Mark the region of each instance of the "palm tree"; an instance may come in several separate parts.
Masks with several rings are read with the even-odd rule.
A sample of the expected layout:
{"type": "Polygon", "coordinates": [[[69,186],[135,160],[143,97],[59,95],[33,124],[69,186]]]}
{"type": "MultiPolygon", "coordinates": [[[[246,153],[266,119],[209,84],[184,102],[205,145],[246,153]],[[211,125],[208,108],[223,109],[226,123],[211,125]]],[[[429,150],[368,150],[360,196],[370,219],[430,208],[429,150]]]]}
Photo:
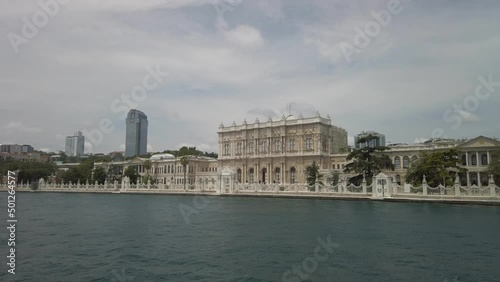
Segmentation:
{"type": "Polygon", "coordinates": [[[181,165],[183,166],[184,174],[184,190],[186,190],[186,169],[189,162],[189,160],[187,156],[182,156],[180,160],[181,165]]]}
{"type": "Polygon", "coordinates": [[[144,169],[145,167],[146,173],[146,181],[150,180],[149,179],[149,169],[151,169],[152,165],[151,161],[149,160],[145,160],[143,164],[144,169]]]}

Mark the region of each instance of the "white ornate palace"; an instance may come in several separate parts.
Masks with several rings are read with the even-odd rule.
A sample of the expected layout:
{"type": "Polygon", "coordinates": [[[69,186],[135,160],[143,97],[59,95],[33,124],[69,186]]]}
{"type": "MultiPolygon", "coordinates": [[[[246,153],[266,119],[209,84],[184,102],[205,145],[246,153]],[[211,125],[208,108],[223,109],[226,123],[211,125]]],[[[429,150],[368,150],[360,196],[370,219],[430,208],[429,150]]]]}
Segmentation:
{"type": "Polygon", "coordinates": [[[318,112],[314,117],[305,118],[301,115],[297,117],[291,116],[283,117],[279,120],[274,120],[270,118],[265,122],[261,122],[257,119],[253,124],[245,121],[240,126],[233,122],[231,126],[220,125],[218,133],[219,145],[219,167],[231,167],[235,169],[237,183],[305,183],[306,173],[306,167],[315,161],[321,169],[329,169],[331,163],[330,159],[332,155],[339,152],[348,147],[347,140],[347,131],[342,128],[332,125],[330,117],[322,118],[318,112]]]}

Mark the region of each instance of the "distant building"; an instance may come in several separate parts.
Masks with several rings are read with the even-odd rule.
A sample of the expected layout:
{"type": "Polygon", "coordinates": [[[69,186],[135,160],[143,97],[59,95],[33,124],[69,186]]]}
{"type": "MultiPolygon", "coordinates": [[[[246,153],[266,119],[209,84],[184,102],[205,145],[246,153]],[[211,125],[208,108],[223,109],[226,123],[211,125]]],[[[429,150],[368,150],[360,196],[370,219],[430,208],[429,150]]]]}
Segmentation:
{"type": "Polygon", "coordinates": [[[148,123],[147,116],[141,111],[135,109],[129,110],[126,120],[126,140],[125,157],[130,157],[147,154],[147,135],[148,123]]]}
{"type": "Polygon", "coordinates": [[[21,153],[31,153],[35,150],[34,149],[32,146],[28,145],[8,144],[6,145],[0,145],[0,152],[4,152],[12,154],[21,153]]]}
{"type": "Polygon", "coordinates": [[[72,156],[70,157],[78,156],[82,156],[84,153],[84,149],[85,137],[81,134],[83,133],[79,131],[73,136],[67,136],[66,141],[65,152],[67,156],[72,156]]]}
{"type": "Polygon", "coordinates": [[[372,147],[370,148],[378,147],[382,147],[386,146],[385,137],[386,136],[373,131],[363,132],[359,134],[355,137],[355,148],[357,149],[367,147],[372,147]],[[378,138],[374,139],[368,142],[360,142],[361,139],[370,136],[370,135],[378,138]]]}

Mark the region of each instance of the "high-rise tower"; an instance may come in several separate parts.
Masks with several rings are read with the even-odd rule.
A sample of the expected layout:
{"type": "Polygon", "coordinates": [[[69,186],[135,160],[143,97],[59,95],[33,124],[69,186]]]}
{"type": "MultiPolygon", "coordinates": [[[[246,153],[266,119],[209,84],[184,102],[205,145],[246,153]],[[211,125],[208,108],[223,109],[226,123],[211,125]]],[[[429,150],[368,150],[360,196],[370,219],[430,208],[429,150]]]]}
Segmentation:
{"type": "Polygon", "coordinates": [[[147,116],[141,111],[135,109],[129,110],[126,120],[126,142],[125,157],[130,157],[139,155],[143,155],[147,154],[147,133],[148,123],[147,116]]]}

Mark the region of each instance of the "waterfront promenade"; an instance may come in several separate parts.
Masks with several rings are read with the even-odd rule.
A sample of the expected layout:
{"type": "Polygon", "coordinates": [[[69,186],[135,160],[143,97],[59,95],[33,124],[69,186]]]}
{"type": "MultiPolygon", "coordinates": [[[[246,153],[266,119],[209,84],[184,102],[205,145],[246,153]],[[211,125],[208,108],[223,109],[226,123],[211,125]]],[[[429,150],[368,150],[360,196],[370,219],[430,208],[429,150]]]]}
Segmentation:
{"type": "MultiPolygon", "coordinates": [[[[382,174],[374,178],[373,185],[366,185],[365,181],[359,186],[340,183],[334,186],[328,186],[317,184],[310,186],[303,184],[242,184],[234,183],[229,179],[222,178],[212,183],[197,183],[193,185],[143,184],[131,184],[124,182],[119,182],[99,184],[95,183],[60,184],[39,182],[37,190],[33,190],[31,184],[20,184],[14,189],[18,192],[31,192],[40,193],[47,192],[70,193],[96,193],[119,194],[150,194],[220,196],[297,198],[312,199],[370,200],[385,201],[402,201],[419,202],[468,203],[479,204],[500,205],[500,189],[491,179],[488,186],[474,186],[468,187],[460,186],[456,180],[455,186],[447,187],[442,186],[430,187],[425,182],[419,187],[414,187],[408,184],[400,185],[391,182],[389,178],[382,174]]],[[[7,185],[0,185],[0,191],[7,191],[7,185]]]]}

